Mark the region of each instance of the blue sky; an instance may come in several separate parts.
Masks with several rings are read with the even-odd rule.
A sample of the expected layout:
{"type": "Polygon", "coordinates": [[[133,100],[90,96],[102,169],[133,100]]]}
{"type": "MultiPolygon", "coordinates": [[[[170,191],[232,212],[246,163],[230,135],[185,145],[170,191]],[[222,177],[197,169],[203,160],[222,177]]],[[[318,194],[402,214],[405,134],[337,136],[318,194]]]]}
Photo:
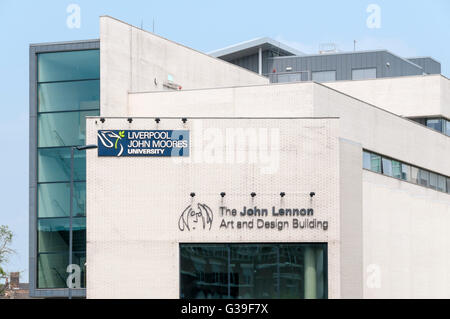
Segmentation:
{"type": "Polygon", "coordinates": [[[27,282],[28,276],[28,52],[28,44],[35,43],[99,38],[98,16],[109,15],[151,31],[153,19],[155,23],[155,33],[198,50],[207,52],[257,37],[269,36],[307,53],[317,53],[320,43],[336,43],[341,51],[353,50],[353,40],[357,41],[357,50],[366,50],[383,48],[405,57],[418,56],[431,56],[442,63],[442,73],[450,78],[450,0],[388,0],[352,0],[338,1],[334,0],[294,1],[241,1],[230,0],[224,1],[203,0],[179,1],[128,1],[106,0],[86,1],[42,0],[38,1],[0,0],[0,35],[2,42],[0,53],[0,86],[2,115],[0,119],[2,131],[0,164],[0,193],[1,199],[0,224],[8,224],[15,234],[14,247],[17,253],[6,268],[10,271],[22,271],[22,280],[27,282]],[[65,9],[71,3],[79,5],[81,12],[81,28],[67,28],[66,21],[68,14],[65,9]],[[370,4],[379,5],[381,22],[380,28],[368,28],[366,21],[370,14],[365,11],[370,4]]]}

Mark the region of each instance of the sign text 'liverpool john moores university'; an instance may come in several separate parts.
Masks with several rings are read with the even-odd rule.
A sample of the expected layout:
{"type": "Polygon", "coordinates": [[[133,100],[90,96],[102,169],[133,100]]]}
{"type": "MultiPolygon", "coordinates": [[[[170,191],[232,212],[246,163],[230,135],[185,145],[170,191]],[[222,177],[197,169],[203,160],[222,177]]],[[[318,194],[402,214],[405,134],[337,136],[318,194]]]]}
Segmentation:
{"type": "Polygon", "coordinates": [[[98,156],[153,156],[176,157],[185,157],[189,156],[189,131],[185,130],[99,130],[97,135],[98,139],[98,156]]]}

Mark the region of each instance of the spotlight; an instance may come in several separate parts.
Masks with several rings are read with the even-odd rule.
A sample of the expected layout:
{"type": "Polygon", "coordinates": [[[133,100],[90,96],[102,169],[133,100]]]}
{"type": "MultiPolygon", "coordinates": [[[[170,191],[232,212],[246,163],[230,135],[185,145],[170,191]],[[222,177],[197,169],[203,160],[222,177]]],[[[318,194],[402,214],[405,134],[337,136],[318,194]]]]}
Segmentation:
{"type": "Polygon", "coordinates": [[[100,118],[100,120],[103,124],[105,122],[105,118],[100,118]]]}
{"type": "Polygon", "coordinates": [[[182,122],[185,124],[187,122],[187,118],[182,118],[182,122]]]}
{"type": "Polygon", "coordinates": [[[225,197],[226,193],[225,192],[221,192],[220,195],[222,198],[225,197]]]}
{"type": "Polygon", "coordinates": [[[160,118],[155,118],[155,122],[158,123],[160,122],[160,118]]]}
{"type": "Polygon", "coordinates": [[[315,196],[315,192],[310,192],[310,194],[309,194],[311,198],[315,196]]]}
{"type": "Polygon", "coordinates": [[[127,120],[130,124],[134,121],[133,120],[132,118],[128,118],[127,120]]]}
{"type": "Polygon", "coordinates": [[[190,195],[192,198],[195,197],[196,194],[193,192],[191,192],[190,195]]]}
{"type": "Polygon", "coordinates": [[[253,199],[256,195],[256,194],[257,193],[253,192],[250,194],[253,199]]]}
{"type": "Polygon", "coordinates": [[[280,195],[282,198],[285,197],[286,193],[285,192],[281,192],[280,195]]]}

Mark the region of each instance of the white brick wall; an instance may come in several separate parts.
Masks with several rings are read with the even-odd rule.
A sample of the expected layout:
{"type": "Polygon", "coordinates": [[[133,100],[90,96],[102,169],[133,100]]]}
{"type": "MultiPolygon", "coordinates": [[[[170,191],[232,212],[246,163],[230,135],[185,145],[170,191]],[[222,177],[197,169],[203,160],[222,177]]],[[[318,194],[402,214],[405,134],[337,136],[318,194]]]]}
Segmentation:
{"type": "MultiPolygon", "coordinates": [[[[257,128],[280,129],[280,160],[279,171],[271,175],[262,174],[258,164],[241,164],[175,163],[172,158],[130,157],[116,158],[98,157],[96,151],[87,151],[87,298],[179,298],[179,275],[178,242],[328,242],[328,254],[329,298],[340,297],[339,182],[339,147],[337,135],[338,119],[191,119],[184,126],[179,119],[162,119],[158,127],[153,119],[135,119],[131,125],[124,119],[109,119],[103,124],[97,119],[92,118],[87,120],[87,143],[97,143],[96,134],[98,129],[189,129],[193,137],[200,121],[204,129],[215,128],[222,133],[227,128],[257,128]],[[316,230],[229,230],[219,229],[219,207],[224,204],[229,207],[241,208],[245,206],[314,208],[314,218],[330,221],[328,231],[316,230]],[[191,203],[190,192],[196,192],[194,202],[206,203],[213,210],[214,218],[212,229],[187,232],[181,232],[178,228],[178,220],[182,211],[191,203]],[[283,190],[287,194],[282,203],[279,194],[283,190]],[[253,191],[258,194],[252,202],[250,195],[253,191]],[[316,195],[311,201],[309,191],[314,191],[316,195]],[[223,201],[219,195],[223,191],[227,193],[223,201]]],[[[199,146],[192,140],[191,158],[199,146]]]]}

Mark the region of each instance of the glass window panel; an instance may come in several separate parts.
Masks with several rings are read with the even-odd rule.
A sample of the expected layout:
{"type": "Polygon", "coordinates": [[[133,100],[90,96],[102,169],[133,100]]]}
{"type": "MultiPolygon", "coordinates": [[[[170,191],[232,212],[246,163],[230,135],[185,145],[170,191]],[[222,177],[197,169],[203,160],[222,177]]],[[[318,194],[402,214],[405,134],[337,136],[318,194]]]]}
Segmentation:
{"type": "Polygon", "coordinates": [[[429,187],[433,189],[437,189],[437,186],[438,178],[437,174],[430,172],[429,175],[429,187]]]}
{"type": "MultiPolygon", "coordinates": [[[[67,268],[69,260],[68,253],[42,253],[38,255],[37,272],[37,288],[41,289],[56,288],[67,288],[66,280],[68,275],[67,268]]],[[[86,288],[86,256],[85,252],[77,252],[73,254],[72,263],[80,266],[81,275],[80,282],[81,288],[86,288]]]]}
{"type": "Polygon", "coordinates": [[[86,79],[100,79],[100,65],[99,50],[82,50],[80,51],[61,52],[43,53],[38,54],[38,82],[60,81],[64,81],[86,79]]]}
{"type": "MultiPolygon", "coordinates": [[[[55,217],[66,217],[70,216],[70,183],[53,183],[49,184],[38,184],[38,217],[42,218],[55,217]]],[[[74,185],[74,191],[73,202],[74,206],[73,213],[73,217],[80,217],[85,216],[86,182],[76,182],[74,185]]]]}
{"type": "Polygon", "coordinates": [[[364,151],[363,154],[363,168],[366,169],[370,170],[371,168],[371,154],[368,152],[364,151]]]}
{"type": "Polygon", "coordinates": [[[38,263],[37,268],[38,276],[38,281],[37,288],[66,288],[67,286],[66,281],[68,273],[66,272],[68,263],[68,253],[63,253],[59,254],[38,254],[38,263]]]}
{"type": "Polygon", "coordinates": [[[196,299],[219,299],[228,297],[228,262],[229,250],[226,245],[180,245],[180,276],[181,298],[196,299]]]}
{"type": "Polygon", "coordinates": [[[419,183],[420,185],[428,187],[429,185],[429,172],[425,170],[421,169],[419,169],[419,183]]]}
{"type": "MultiPolygon", "coordinates": [[[[71,160],[71,148],[52,148],[48,149],[38,149],[38,182],[70,182],[71,160]]],[[[74,181],[85,181],[86,169],[85,151],[76,151],[74,153],[74,181]]]]}
{"type": "Polygon", "coordinates": [[[231,245],[230,275],[231,297],[238,299],[262,298],[267,299],[277,298],[278,290],[278,276],[277,271],[278,249],[273,245],[231,245]]]}
{"type": "Polygon", "coordinates": [[[389,159],[383,158],[382,160],[383,170],[383,174],[389,176],[393,176],[392,163],[393,162],[389,159]]]}
{"type": "Polygon", "coordinates": [[[411,181],[411,166],[403,163],[401,165],[401,178],[406,181],[411,181]]]}
{"type": "Polygon", "coordinates": [[[441,132],[443,132],[442,125],[442,120],[440,119],[427,119],[426,122],[427,127],[432,128],[434,130],[441,132]]]}
{"type": "Polygon", "coordinates": [[[411,169],[411,182],[417,184],[419,184],[419,169],[416,167],[412,166],[411,169]]]}
{"type": "Polygon", "coordinates": [[[327,253],[326,244],[220,244],[180,244],[180,294],[181,298],[275,298],[327,298],[327,253]]]}
{"type": "Polygon", "coordinates": [[[447,178],[447,193],[450,194],[450,178],[447,178]]]}
{"type": "Polygon", "coordinates": [[[393,160],[392,161],[392,176],[396,178],[402,178],[402,166],[400,162],[393,160]]]}
{"type": "Polygon", "coordinates": [[[444,192],[446,192],[446,177],[441,175],[438,175],[438,181],[437,190],[444,192]]]}
{"type": "MultiPolygon", "coordinates": [[[[63,252],[69,250],[69,234],[70,224],[69,226],[70,218],[47,218],[38,220],[38,252],[63,252]]],[[[86,251],[86,218],[73,218],[72,226],[73,232],[73,251],[86,251]]]]}
{"type": "Polygon", "coordinates": [[[375,154],[371,154],[371,170],[375,172],[381,173],[381,156],[375,154]]]}
{"type": "Polygon", "coordinates": [[[81,112],[74,112],[52,113],[38,114],[38,147],[47,147],[66,146],[83,145],[85,140],[86,124],[85,116],[95,116],[99,114],[99,111],[85,111],[81,112]]]}
{"type": "Polygon", "coordinates": [[[377,77],[377,72],[376,68],[368,68],[364,69],[356,69],[352,70],[352,80],[357,80],[372,79],[376,79],[377,77]]]}
{"type": "Polygon", "coordinates": [[[317,72],[312,72],[312,81],[319,82],[325,82],[336,81],[336,71],[319,71],[317,72]]]}
{"type": "Polygon", "coordinates": [[[447,120],[446,123],[446,129],[445,134],[448,136],[450,136],[450,121],[447,120]]]}
{"type": "Polygon", "coordinates": [[[327,298],[327,273],[326,250],[326,245],[322,244],[291,244],[280,246],[279,273],[280,271],[280,299],[290,299],[294,298],[299,299],[312,299],[321,298],[319,299],[327,298]]]}
{"type": "Polygon", "coordinates": [[[99,108],[100,94],[100,80],[90,80],[88,81],[62,82],[52,83],[43,83],[38,85],[39,112],[66,111],[75,110],[94,109],[99,108]]]}

